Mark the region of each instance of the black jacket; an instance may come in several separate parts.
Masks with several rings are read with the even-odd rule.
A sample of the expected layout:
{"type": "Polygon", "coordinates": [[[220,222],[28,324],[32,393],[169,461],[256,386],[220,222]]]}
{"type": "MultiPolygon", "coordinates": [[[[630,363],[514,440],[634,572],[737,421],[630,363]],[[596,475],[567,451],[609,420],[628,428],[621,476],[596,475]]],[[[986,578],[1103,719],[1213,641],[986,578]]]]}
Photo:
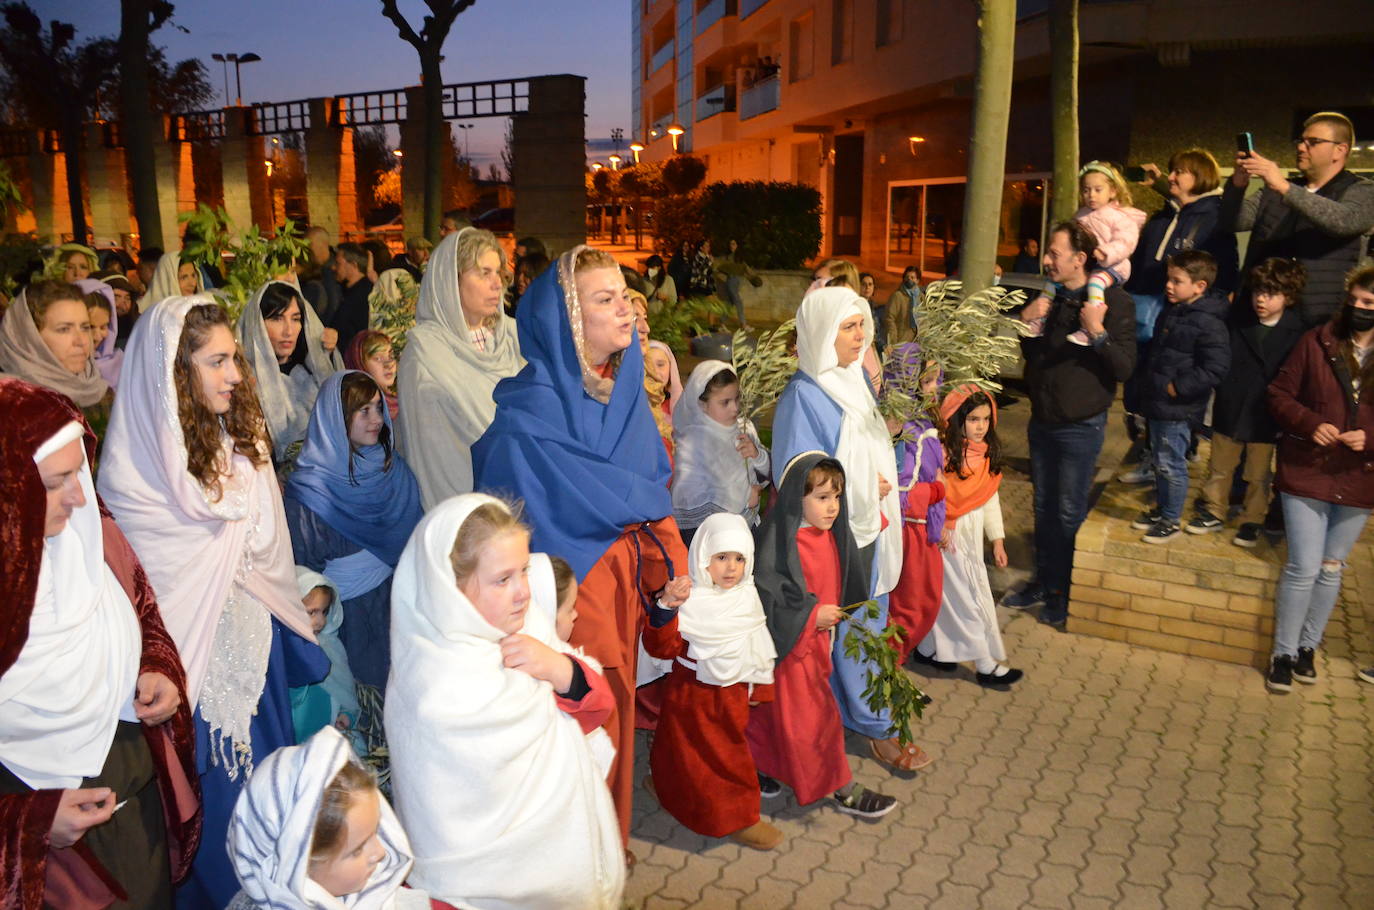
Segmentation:
{"type": "Polygon", "coordinates": [[[1041,423],[1060,424],[1083,421],[1107,410],[1115,398],[1117,383],[1125,381],[1134,369],[1137,355],[1134,300],[1120,287],[1107,288],[1105,296],[1108,311],[1104,321],[1107,337],[1092,346],[1080,346],[1067,341],[1067,336],[1080,328],[1080,314],[1086,295],[1086,286],[1076,291],[1059,288],[1046,321],[1043,335],[1038,338],[1024,338],[1021,343],[1026,363],[1025,379],[1030,391],[1033,418],[1041,423]]]}
{"type": "Polygon", "coordinates": [[[1223,298],[1209,294],[1192,303],[1167,305],[1157,318],[1146,370],[1144,397],[1145,416],[1161,420],[1185,420],[1200,422],[1212,391],[1227,373],[1231,359],[1229,338],[1225,319],[1230,304],[1223,298]],[[1175,394],[1169,395],[1168,386],[1173,383],[1175,394]]]}
{"type": "Polygon", "coordinates": [[[1212,288],[1221,293],[1229,293],[1238,287],[1238,254],[1235,233],[1218,228],[1222,204],[1221,191],[1201,197],[1181,208],[1173,198],[1167,198],[1164,207],[1150,217],[1141,230],[1138,242],[1131,259],[1131,277],[1125,286],[1129,293],[1147,295],[1162,295],[1167,274],[1167,259],[1181,251],[1197,249],[1210,253],[1217,260],[1218,274],[1212,288]]]}
{"type": "Polygon", "coordinates": [[[1268,410],[1266,389],[1306,329],[1295,310],[1285,310],[1277,324],[1264,333],[1251,307],[1238,306],[1233,309],[1229,325],[1231,364],[1226,375],[1217,387],[1213,410],[1213,428],[1217,432],[1242,442],[1273,443],[1281,431],[1268,410]]]}

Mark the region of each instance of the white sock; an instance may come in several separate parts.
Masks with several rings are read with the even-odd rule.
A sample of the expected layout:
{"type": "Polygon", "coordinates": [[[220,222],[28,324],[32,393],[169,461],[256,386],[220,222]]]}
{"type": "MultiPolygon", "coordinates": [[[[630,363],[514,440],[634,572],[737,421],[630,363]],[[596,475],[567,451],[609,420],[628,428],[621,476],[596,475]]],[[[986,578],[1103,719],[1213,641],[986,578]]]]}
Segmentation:
{"type": "Polygon", "coordinates": [[[1007,669],[999,664],[994,660],[989,658],[975,660],[975,666],[978,672],[987,675],[1001,676],[1006,674],[1007,669]]]}

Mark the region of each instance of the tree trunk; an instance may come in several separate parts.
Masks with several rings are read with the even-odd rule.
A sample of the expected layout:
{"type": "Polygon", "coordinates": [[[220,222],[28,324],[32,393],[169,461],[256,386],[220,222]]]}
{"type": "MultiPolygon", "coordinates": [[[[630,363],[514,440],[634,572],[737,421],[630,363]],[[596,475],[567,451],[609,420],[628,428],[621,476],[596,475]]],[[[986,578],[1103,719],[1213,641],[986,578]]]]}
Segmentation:
{"type": "Polygon", "coordinates": [[[1014,54],[1016,0],[979,0],[977,68],[975,78],[973,119],[970,141],[969,170],[960,255],[960,275],[966,294],[991,286],[996,256],[1003,189],[1014,54]]]}
{"type": "Polygon", "coordinates": [[[443,193],[444,157],[447,152],[443,131],[444,121],[442,106],[442,76],[440,70],[440,46],[438,42],[421,54],[423,88],[425,101],[424,138],[425,155],[424,168],[424,216],[423,235],[436,245],[440,238],[438,232],[443,210],[443,193]]]}
{"type": "Polygon", "coordinates": [[[156,179],[155,137],[158,126],[149,102],[150,95],[146,62],[149,40],[149,13],[146,0],[121,0],[121,30],[119,40],[121,126],[126,171],[130,181],[135,218],[138,226],[140,247],[164,247],[156,179]]]}
{"type": "Polygon", "coordinates": [[[1071,220],[1078,207],[1079,128],[1078,119],[1078,77],[1079,61],[1078,0],[1051,0],[1049,19],[1051,66],[1050,84],[1053,149],[1050,220],[1055,223],[1071,220]]]}
{"type": "MultiPolygon", "coordinates": [[[[84,244],[89,243],[89,234],[85,214],[81,175],[81,161],[84,139],[80,109],[77,105],[70,104],[63,107],[61,137],[63,149],[73,236],[73,241],[84,244]]],[[[60,244],[60,238],[54,238],[60,244]]]]}

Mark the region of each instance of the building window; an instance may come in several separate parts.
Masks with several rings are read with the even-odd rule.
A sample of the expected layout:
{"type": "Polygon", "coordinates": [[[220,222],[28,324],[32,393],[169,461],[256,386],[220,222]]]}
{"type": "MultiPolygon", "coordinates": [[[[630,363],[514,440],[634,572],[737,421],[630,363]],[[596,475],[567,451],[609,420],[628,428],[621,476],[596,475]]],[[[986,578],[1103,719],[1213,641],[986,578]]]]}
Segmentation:
{"type": "Polygon", "coordinates": [[[852,59],[853,53],[853,0],[832,0],[831,63],[834,66],[852,59]]]}
{"type": "MultiPolygon", "coordinates": [[[[886,269],[892,272],[900,272],[909,265],[916,265],[926,279],[945,278],[948,255],[960,241],[965,202],[965,177],[918,181],[895,181],[888,184],[888,216],[886,254],[886,269]]],[[[1009,271],[1025,237],[1037,237],[1044,248],[1046,221],[1047,175],[1017,174],[1007,176],[1004,185],[997,250],[997,262],[1009,271]]]]}
{"type": "Polygon", "coordinates": [[[814,61],[814,15],[809,11],[806,15],[792,21],[789,28],[789,52],[790,64],[788,68],[790,82],[796,82],[810,77],[813,73],[814,61]]]}
{"type": "Polygon", "coordinates": [[[883,47],[898,43],[903,36],[904,12],[905,0],[876,0],[876,47],[883,47]]]}

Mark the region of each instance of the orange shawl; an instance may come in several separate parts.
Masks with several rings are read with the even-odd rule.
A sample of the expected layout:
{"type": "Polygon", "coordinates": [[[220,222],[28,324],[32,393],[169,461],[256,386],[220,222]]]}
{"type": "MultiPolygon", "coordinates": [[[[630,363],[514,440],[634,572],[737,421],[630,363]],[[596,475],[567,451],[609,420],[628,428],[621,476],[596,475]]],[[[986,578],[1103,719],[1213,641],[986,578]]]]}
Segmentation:
{"type": "MultiPolygon", "coordinates": [[[[989,461],[986,454],[988,447],[985,442],[977,443],[965,442],[962,462],[964,476],[948,471],[942,472],[946,493],[946,516],[952,521],[977,509],[990,500],[1000,487],[1001,474],[991,475],[989,461]]],[[[947,423],[968,398],[982,390],[974,383],[965,383],[952,390],[943,401],[940,410],[942,419],[947,423]]],[[[997,425],[997,410],[995,400],[990,393],[987,398],[991,405],[991,428],[997,425]]]]}

